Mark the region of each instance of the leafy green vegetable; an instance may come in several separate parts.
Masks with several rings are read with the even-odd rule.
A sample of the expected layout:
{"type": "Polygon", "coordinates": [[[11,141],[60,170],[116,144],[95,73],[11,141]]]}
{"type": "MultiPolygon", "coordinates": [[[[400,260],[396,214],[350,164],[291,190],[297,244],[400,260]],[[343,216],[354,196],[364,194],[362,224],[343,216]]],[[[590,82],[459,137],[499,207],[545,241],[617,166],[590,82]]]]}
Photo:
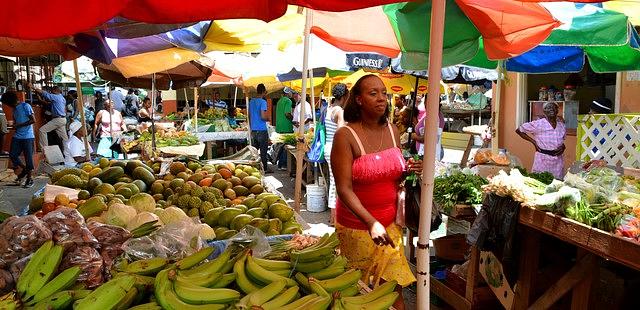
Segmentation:
{"type": "Polygon", "coordinates": [[[454,205],[459,204],[477,204],[482,202],[482,186],[488,183],[486,179],[478,175],[466,174],[458,171],[453,173],[450,175],[437,177],[434,182],[434,198],[435,202],[443,206],[445,212],[449,213],[454,205]]]}
{"type": "Polygon", "coordinates": [[[524,168],[520,166],[514,167],[519,170],[523,176],[532,178],[533,179],[537,180],[547,185],[551,184],[554,180],[554,176],[550,173],[545,171],[546,172],[529,172],[524,168]]]}

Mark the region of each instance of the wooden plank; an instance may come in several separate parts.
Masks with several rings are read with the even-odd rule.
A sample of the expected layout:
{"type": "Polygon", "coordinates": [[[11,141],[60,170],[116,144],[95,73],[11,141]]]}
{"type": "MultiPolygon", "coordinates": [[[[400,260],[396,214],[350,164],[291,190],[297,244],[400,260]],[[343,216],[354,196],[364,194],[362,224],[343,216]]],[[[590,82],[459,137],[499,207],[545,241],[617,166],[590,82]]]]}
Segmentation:
{"type": "Polygon", "coordinates": [[[206,141],[205,144],[206,149],[207,159],[212,159],[212,141],[206,141]]]}
{"type": "Polygon", "coordinates": [[[450,306],[457,310],[471,310],[471,302],[463,297],[447,286],[432,276],[430,276],[430,291],[437,296],[444,300],[450,306]]]}
{"type": "Polygon", "coordinates": [[[550,286],[546,292],[531,305],[528,309],[534,310],[537,309],[548,309],[570,290],[591,273],[594,266],[594,261],[596,261],[596,256],[589,254],[580,259],[572,269],[563,276],[557,282],[550,286]]]}
{"type": "Polygon", "coordinates": [[[471,251],[468,268],[468,272],[466,281],[466,285],[465,296],[467,300],[472,301],[474,300],[474,290],[476,286],[477,282],[478,269],[479,261],[479,251],[476,246],[471,247],[471,251]]]}
{"type": "Polygon", "coordinates": [[[531,298],[531,291],[534,286],[534,282],[538,266],[540,251],[540,233],[528,227],[524,227],[524,231],[520,237],[521,245],[522,243],[519,261],[519,277],[515,286],[514,310],[523,310],[528,308],[531,298]]]}
{"type": "Polygon", "coordinates": [[[471,152],[471,148],[473,147],[474,136],[472,135],[468,135],[468,141],[466,147],[462,156],[461,163],[460,162],[461,167],[466,167],[470,152],[471,152]]]}
{"type": "Polygon", "coordinates": [[[640,244],[629,239],[618,236],[583,224],[570,219],[555,215],[549,212],[545,212],[523,206],[520,211],[519,220],[520,223],[535,229],[569,243],[575,245],[599,256],[622,264],[633,269],[640,270],[640,244]]]}
{"type": "MultiPolygon", "coordinates": [[[[584,279],[577,284],[572,291],[572,295],[571,310],[579,310],[588,309],[590,304],[590,293],[594,283],[594,279],[598,279],[598,273],[599,267],[596,259],[594,259],[590,268],[591,271],[584,277],[584,279]]],[[[578,249],[578,255],[577,255],[579,259],[587,255],[591,255],[586,250],[582,249],[578,249]]]]}

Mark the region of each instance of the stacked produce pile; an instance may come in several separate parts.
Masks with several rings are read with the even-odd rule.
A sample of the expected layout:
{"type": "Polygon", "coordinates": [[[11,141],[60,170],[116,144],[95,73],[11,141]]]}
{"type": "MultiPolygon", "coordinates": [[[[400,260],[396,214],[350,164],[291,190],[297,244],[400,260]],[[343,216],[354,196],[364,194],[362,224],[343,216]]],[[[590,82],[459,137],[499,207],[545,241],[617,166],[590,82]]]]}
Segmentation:
{"type": "Polygon", "coordinates": [[[360,271],[345,268],[343,263],[333,269],[341,271],[332,275],[324,274],[322,278],[315,278],[312,274],[299,272],[297,260],[312,260],[318,257],[326,257],[342,263],[345,259],[335,254],[336,235],[325,235],[309,247],[292,252],[291,261],[253,257],[251,251],[233,243],[216,258],[208,260],[214,248],[205,248],[174,262],[163,258],[154,258],[130,262],[124,261],[117,263],[111,270],[112,279],[92,289],[88,289],[78,281],[81,270],[77,267],[66,267],[61,263],[65,248],[48,241],[38,248],[18,278],[16,288],[0,298],[0,309],[18,309],[26,306],[38,309],[138,309],[313,309],[388,309],[399,296],[395,291],[396,282],[392,281],[379,286],[369,293],[361,294],[357,285],[361,275],[360,271]]]}
{"type": "Polygon", "coordinates": [[[447,214],[450,214],[452,207],[457,204],[468,204],[466,205],[478,204],[482,202],[482,186],[487,184],[487,180],[480,176],[473,174],[469,171],[464,170],[455,170],[443,176],[436,177],[434,184],[434,201],[440,205],[447,214]]]}
{"type": "MultiPolygon", "coordinates": [[[[160,126],[156,126],[156,147],[166,147],[170,146],[174,147],[179,146],[190,146],[199,144],[200,142],[197,137],[186,131],[178,131],[174,128],[164,129],[160,126]]],[[[122,140],[121,145],[125,152],[129,152],[141,149],[145,144],[148,145],[152,140],[151,128],[142,131],[141,133],[135,132],[133,134],[127,133],[127,138],[122,140]]]]}
{"type": "Polygon", "coordinates": [[[587,170],[577,174],[567,173],[564,181],[552,180],[550,184],[546,184],[532,177],[536,177],[545,182],[549,182],[548,176],[544,174],[529,174],[525,177],[519,170],[513,169],[509,174],[502,171],[496,176],[490,179],[489,184],[483,187],[485,192],[510,197],[524,205],[558,214],[596,228],[640,241],[640,180],[630,176],[621,176],[615,171],[610,168],[594,165],[587,170]]]}

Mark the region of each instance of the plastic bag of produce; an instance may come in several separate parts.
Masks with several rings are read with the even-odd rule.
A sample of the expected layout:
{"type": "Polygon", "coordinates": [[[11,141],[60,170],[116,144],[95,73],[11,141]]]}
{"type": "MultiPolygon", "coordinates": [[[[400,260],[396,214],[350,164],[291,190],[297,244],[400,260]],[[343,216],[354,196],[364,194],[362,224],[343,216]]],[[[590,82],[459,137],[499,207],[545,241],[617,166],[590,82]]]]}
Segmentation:
{"type": "Polygon", "coordinates": [[[156,257],[162,257],[177,260],[182,258],[198,250],[207,244],[199,237],[200,228],[198,219],[189,219],[169,223],[149,236],[130,239],[123,244],[123,249],[125,253],[130,260],[135,260],[146,259],[156,257]]]}
{"type": "Polygon", "coordinates": [[[103,247],[109,245],[120,245],[131,238],[131,233],[127,230],[123,228],[118,226],[105,224],[95,221],[91,221],[87,223],[87,227],[94,237],[96,238],[102,248],[103,247]]]}
{"type": "Polygon", "coordinates": [[[90,246],[77,246],[69,249],[63,259],[60,270],[64,270],[77,265],[82,270],[77,280],[77,281],[85,284],[89,288],[95,288],[104,282],[103,273],[104,268],[103,259],[97,250],[90,246]]]}
{"type": "Polygon", "coordinates": [[[20,259],[36,251],[43,243],[52,238],[52,232],[43,221],[32,215],[20,217],[15,216],[7,219],[0,226],[0,268],[5,268],[20,259]]]}
{"type": "Polygon", "coordinates": [[[98,245],[98,241],[86,226],[84,219],[80,213],[75,209],[65,207],[61,207],[46,214],[43,218],[43,220],[51,230],[55,243],[62,245],[67,249],[68,249],[74,245],[87,245],[97,247],[98,245]]]}
{"type": "Polygon", "coordinates": [[[244,246],[245,247],[250,247],[252,250],[252,256],[261,258],[271,252],[271,247],[267,238],[265,234],[259,229],[255,227],[247,225],[238,232],[238,233],[227,240],[228,244],[231,245],[235,244],[244,246]]]}

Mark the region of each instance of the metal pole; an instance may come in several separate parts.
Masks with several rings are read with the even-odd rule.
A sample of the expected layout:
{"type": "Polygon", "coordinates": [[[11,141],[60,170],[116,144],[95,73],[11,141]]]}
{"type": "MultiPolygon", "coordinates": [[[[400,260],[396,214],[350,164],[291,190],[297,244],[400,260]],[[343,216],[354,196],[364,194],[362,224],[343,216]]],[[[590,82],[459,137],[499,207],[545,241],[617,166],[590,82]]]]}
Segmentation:
{"type": "Polygon", "coordinates": [[[496,83],[495,96],[495,102],[492,102],[493,109],[492,114],[493,114],[491,127],[494,131],[494,135],[492,137],[491,149],[493,154],[498,154],[499,140],[499,119],[502,91],[504,81],[502,77],[502,67],[505,61],[498,61],[498,66],[496,70],[498,71],[498,79],[496,83]]]}
{"type": "Polygon", "coordinates": [[[309,39],[312,14],[312,9],[306,9],[306,18],[304,32],[304,41],[302,77],[302,83],[301,104],[298,134],[300,136],[297,143],[296,155],[296,172],[294,196],[294,210],[299,213],[301,203],[302,179],[304,152],[305,142],[304,144],[305,116],[305,111],[306,91],[307,81],[306,74],[308,70],[309,39]]]}
{"type": "Polygon", "coordinates": [[[233,105],[234,109],[236,106],[236,102],[238,90],[238,88],[239,87],[235,86],[234,96],[233,105]]]}
{"type": "Polygon", "coordinates": [[[152,152],[151,157],[153,157],[156,150],[156,131],[154,117],[156,106],[156,94],[155,96],[156,89],[155,85],[156,81],[156,76],[154,72],[152,75],[152,85],[151,83],[152,89],[151,88],[152,98],[152,106],[150,115],[151,119],[151,123],[152,143],[152,152]]]}
{"type": "Polygon", "coordinates": [[[85,158],[88,162],[91,160],[89,148],[89,144],[87,134],[87,129],[84,110],[83,99],[81,84],[79,76],[77,61],[75,58],[73,61],[74,72],[78,97],[77,103],[77,107],[80,111],[80,114],[82,127],[85,131],[85,136],[84,134],[83,140],[85,148],[85,158]]]}
{"type": "Polygon", "coordinates": [[[425,148],[423,165],[420,213],[417,249],[417,309],[430,309],[430,255],[429,248],[431,221],[431,210],[433,203],[433,191],[435,167],[436,144],[437,140],[439,99],[443,48],[444,25],[446,0],[432,0],[430,35],[429,72],[428,95],[426,103],[425,134],[425,148]]]}

